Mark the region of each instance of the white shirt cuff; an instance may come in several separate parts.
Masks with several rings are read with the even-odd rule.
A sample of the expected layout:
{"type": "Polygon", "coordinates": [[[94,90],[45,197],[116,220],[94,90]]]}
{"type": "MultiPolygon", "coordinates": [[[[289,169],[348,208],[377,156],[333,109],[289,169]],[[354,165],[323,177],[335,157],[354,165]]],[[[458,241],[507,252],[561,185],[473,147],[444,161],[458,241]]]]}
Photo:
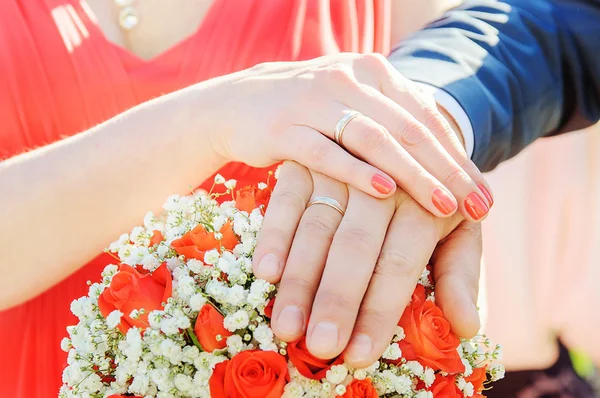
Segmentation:
{"type": "Polygon", "coordinates": [[[448,112],[454,119],[461,131],[465,145],[465,149],[469,157],[472,157],[474,149],[474,133],[472,125],[468,116],[464,110],[454,98],[447,92],[437,87],[421,82],[414,82],[423,90],[433,95],[436,102],[448,112]]]}

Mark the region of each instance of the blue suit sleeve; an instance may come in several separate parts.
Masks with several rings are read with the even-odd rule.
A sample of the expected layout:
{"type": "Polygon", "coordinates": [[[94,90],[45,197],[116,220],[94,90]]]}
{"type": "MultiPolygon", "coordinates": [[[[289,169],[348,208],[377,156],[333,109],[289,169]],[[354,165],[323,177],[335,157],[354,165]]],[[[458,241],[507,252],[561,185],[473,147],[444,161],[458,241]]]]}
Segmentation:
{"type": "Polygon", "coordinates": [[[413,35],[392,51],[390,61],[407,78],[439,87],[454,97],[468,115],[474,130],[475,146],[472,158],[483,171],[491,170],[501,162],[515,155],[539,137],[550,136],[583,128],[596,122],[600,117],[600,0],[472,0],[449,12],[441,19],[413,35]]]}

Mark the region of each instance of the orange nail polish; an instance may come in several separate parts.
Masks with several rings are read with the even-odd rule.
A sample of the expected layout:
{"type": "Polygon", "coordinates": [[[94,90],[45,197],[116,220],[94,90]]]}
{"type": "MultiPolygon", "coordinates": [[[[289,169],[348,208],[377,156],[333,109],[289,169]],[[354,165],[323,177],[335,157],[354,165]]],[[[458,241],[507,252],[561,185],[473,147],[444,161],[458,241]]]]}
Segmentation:
{"type": "Polygon", "coordinates": [[[435,207],[441,212],[445,215],[450,214],[456,210],[457,205],[454,199],[445,191],[439,188],[434,190],[432,197],[432,201],[435,207]]]}
{"type": "Polygon", "coordinates": [[[488,202],[490,207],[494,204],[494,201],[492,196],[485,186],[482,184],[477,185],[485,197],[488,202]]]}
{"type": "Polygon", "coordinates": [[[373,187],[380,193],[383,194],[387,194],[391,193],[394,189],[395,188],[395,184],[386,178],[380,175],[374,175],[371,182],[373,187]]]}
{"type": "Polygon", "coordinates": [[[471,216],[474,220],[478,220],[484,217],[488,213],[489,209],[483,200],[480,195],[475,192],[471,192],[465,199],[464,204],[467,211],[471,216]]]}

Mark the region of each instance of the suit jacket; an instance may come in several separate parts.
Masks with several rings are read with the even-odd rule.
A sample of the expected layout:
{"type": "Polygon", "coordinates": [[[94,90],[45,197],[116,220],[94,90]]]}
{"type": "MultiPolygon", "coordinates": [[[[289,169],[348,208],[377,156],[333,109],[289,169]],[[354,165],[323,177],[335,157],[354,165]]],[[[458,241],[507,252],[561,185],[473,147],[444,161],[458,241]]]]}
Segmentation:
{"type": "Polygon", "coordinates": [[[589,126],[600,118],[600,0],[472,0],[449,12],[442,18],[409,38],[392,51],[390,59],[397,69],[410,79],[439,87],[454,97],[468,115],[474,130],[475,145],[472,158],[483,171],[491,170],[499,163],[515,155],[537,138],[559,134],[589,126]]]}

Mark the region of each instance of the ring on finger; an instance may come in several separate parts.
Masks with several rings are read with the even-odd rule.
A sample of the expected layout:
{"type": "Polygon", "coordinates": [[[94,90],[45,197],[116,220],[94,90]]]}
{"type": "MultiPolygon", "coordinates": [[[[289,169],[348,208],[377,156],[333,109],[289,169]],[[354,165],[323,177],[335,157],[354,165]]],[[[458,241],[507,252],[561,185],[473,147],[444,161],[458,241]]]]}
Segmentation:
{"type": "Polygon", "coordinates": [[[345,215],[345,210],[343,209],[341,204],[336,200],[332,198],[322,196],[324,197],[315,197],[310,200],[306,206],[307,208],[313,205],[317,205],[317,204],[329,206],[337,211],[343,216],[345,215]]]}
{"type": "Polygon", "coordinates": [[[342,139],[343,139],[343,134],[348,124],[356,117],[361,115],[361,113],[352,109],[351,111],[345,113],[345,114],[337,123],[334,132],[334,140],[340,147],[344,147],[342,139]]]}

